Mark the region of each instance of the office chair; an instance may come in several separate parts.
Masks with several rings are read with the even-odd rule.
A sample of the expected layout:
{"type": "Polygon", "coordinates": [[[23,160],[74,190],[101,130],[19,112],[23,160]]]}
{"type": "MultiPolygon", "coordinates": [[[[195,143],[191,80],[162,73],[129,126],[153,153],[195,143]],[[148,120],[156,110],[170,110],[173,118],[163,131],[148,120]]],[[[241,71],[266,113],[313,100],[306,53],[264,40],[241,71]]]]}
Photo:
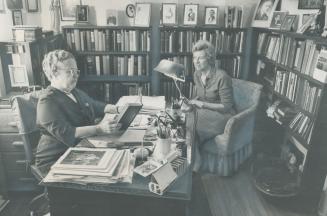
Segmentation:
{"type": "MultiPolygon", "coordinates": [[[[36,91],[22,95],[16,96],[11,99],[12,109],[15,115],[16,120],[18,129],[23,141],[24,145],[25,154],[26,160],[26,167],[32,174],[39,183],[44,177],[45,177],[39,168],[34,165],[34,153],[39,141],[40,135],[39,130],[36,125],[36,109],[39,97],[43,90],[38,90],[40,91],[36,91]]],[[[32,216],[42,215],[48,211],[48,202],[46,188],[43,193],[33,198],[30,203],[29,206],[32,216]]]]}

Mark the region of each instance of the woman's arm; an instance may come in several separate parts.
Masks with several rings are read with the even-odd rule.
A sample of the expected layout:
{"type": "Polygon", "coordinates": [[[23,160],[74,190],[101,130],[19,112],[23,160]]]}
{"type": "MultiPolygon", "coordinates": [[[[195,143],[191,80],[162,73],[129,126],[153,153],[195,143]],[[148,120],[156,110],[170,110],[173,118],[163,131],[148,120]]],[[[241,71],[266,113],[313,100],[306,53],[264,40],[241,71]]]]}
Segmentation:
{"type": "Polygon", "coordinates": [[[191,104],[195,105],[197,108],[213,110],[214,111],[225,112],[231,109],[232,105],[233,104],[227,103],[229,104],[215,103],[205,102],[198,100],[191,100],[190,103],[191,104]]]}

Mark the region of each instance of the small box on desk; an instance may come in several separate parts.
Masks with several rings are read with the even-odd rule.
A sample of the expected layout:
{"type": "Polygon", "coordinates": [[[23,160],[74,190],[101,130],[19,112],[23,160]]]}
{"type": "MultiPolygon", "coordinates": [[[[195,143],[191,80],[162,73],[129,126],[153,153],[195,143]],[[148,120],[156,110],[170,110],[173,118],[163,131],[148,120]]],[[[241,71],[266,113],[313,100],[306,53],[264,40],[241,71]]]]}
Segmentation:
{"type": "Polygon", "coordinates": [[[42,38],[42,27],[23,25],[19,25],[17,26],[13,26],[12,29],[13,36],[13,40],[18,42],[23,41],[32,41],[42,38]]]}

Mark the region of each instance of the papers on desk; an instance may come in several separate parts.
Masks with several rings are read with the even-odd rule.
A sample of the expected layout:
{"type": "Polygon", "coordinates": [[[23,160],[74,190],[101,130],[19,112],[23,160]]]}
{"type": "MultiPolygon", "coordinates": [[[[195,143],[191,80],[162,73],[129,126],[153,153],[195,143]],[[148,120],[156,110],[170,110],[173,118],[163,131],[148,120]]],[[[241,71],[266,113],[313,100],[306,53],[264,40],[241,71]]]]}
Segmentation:
{"type": "Polygon", "coordinates": [[[94,183],[105,183],[103,184],[122,182],[131,183],[132,181],[135,159],[132,155],[129,150],[104,149],[84,148],[78,148],[74,147],[67,150],[52,167],[48,175],[44,178],[43,182],[67,182],[83,184],[94,183]]]}
{"type": "MultiPolygon", "coordinates": [[[[163,96],[142,96],[142,102],[143,106],[140,112],[140,113],[145,114],[155,114],[160,111],[165,110],[165,105],[166,107],[165,101],[165,97],[163,96]]],[[[116,105],[121,106],[122,106],[128,103],[139,103],[140,101],[140,97],[138,96],[124,96],[120,98],[116,105]]]]}

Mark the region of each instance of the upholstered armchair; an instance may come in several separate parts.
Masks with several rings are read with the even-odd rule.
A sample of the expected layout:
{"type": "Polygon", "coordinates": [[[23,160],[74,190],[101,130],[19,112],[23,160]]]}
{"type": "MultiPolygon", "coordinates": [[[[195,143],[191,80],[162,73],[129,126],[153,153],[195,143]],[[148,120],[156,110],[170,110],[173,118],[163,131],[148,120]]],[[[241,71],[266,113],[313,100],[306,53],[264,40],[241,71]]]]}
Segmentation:
{"type": "Polygon", "coordinates": [[[223,133],[205,142],[201,151],[201,161],[202,159],[201,171],[208,171],[223,176],[227,176],[233,174],[238,168],[252,153],[252,140],[254,128],[255,117],[256,109],[258,105],[262,86],[252,82],[237,79],[233,79],[233,91],[236,111],[238,113],[228,120],[223,133]]]}

